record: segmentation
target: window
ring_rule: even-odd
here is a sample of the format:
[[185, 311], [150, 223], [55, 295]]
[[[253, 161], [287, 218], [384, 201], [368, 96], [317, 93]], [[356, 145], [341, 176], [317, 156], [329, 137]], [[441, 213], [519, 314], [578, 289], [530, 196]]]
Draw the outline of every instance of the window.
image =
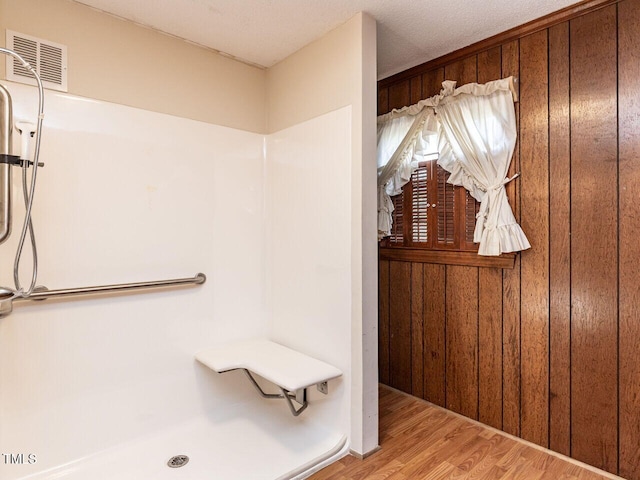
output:
[[[380, 242], [380, 259], [459, 265], [513, 268], [516, 252], [531, 248], [510, 207], [509, 200], [513, 203], [515, 190], [511, 187], [509, 196], [504, 186], [517, 176], [507, 177], [516, 143], [515, 92], [512, 77], [482, 85], [472, 84], [456, 88], [454, 81], [444, 81], [441, 94], [378, 117], [378, 238], [388, 237]], [[454, 187], [446, 181], [451, 179], [457, 185], [472, 182], [468, 187], [475, 192], [485, 191], [485, 217], [476, 230], [483, 235], [478, 246], [473, 241], [479, 204], [461, 187]], [[428, 155], [436, 155], [446, 171], [430, 159]], [[461, 178], [454, 178], [446, 173], [459, 170]], [[402, 191], [400, 196], [393, 198], [388, 194]], [[422, 162], [416, 170], [416, 161]]]
[[394, 205], [392, 234], [380, 244], [383, 246], [392, 247], [411, 247], [431, 250], [477, 252], [478, 244], [472, 243], [479, 203], [463, 188], [446, 183], [450, 174], [434, 161], [420, 163], [412, 175], [411, 180], [403, 188], [403, 193], [392, 198]]

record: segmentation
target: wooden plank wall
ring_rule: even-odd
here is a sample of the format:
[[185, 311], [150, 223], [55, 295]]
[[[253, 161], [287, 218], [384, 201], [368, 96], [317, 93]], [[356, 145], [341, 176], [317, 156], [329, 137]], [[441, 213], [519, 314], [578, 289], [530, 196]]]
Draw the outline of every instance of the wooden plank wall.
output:
[[608, 1], [567, 20], [447, 63], [429, 62], [421, 72], [411, 68], [411, 77], [399, 75], [379, 83], [379, 114], [436, 94], [445, 78], [463, 83], [484, 82], [510, 75], [518, 76], [520, 100], [516, 107], [520, 134], [510, 173], [521, 172], [519, 179], [508, 186], [514, 210], [533, 247], [517, 257], [514, 270], [389, 261], [380, 261], [380, 381], [528, 440], [629, 479], [640, 479], [640, 254], [637, 248], [640, 238], [640, 0]]

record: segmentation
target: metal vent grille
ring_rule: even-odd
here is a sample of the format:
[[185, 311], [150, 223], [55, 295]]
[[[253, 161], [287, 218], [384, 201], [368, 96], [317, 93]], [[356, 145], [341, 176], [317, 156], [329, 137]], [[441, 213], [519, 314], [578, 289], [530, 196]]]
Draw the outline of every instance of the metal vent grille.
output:
[[[30, 65], [34, 67], [40, 76], [45, 88], [67, 92], [67, 46], [8, 30], [7, 29], [6, 36], [6, 43], [8, 48], [21, 55]], [[11, 56], [7, 56], [7, 80], [33, 85], [37, 84], [28, 69], [24, 67], [20, 61]]]

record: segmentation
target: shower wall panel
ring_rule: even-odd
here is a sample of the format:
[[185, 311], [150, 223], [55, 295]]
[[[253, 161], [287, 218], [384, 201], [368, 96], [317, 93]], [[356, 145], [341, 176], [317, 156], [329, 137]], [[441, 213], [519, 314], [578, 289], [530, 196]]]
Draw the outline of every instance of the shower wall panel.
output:
[[[192, 359], [196, 350], [233, 339], [266, 334], [264, 299], [264, 159], [262, 135], [69, 95], [47, 92], [41, 159], [47, 165], [40, 170], [33, 215], [38, 243], [40, 282], [51, 289], [191, 276], [203, 271], [209, 279], [200, 287], [134, 295], [16, 304], [12, 315], [0, 320], [0, 443], [3, 453], [36, 454], [36, 465], [0, 465], [0, 477], [7, 480], [77, 459], [213, 410], [221, 411], [257, 397], [241, 376], [216, 376]], [[22, 217], [19, 172], [14, 168], [14, 232], [11, 239], [0, 247], [0, 285], [13, 286], [11, 268]], [[14, 100], [14, 119], [34, 121], [36, 90], [4, 81]], [[29, 261], [25, 261], [23, 273], [26, 284]]]
[[340, 379], [331, 382], [329, 395], [325, 396], [310, 388], [314, 421], [347, 435], [350, 430], [351, 340], [352, 293], [351, 280], [351, 170], [352, 108], [345, 107], [276, 132], [268, 137], [267, 188], [267, 254], [269, 326], [272, 338], [340, 368], [344, 374]]

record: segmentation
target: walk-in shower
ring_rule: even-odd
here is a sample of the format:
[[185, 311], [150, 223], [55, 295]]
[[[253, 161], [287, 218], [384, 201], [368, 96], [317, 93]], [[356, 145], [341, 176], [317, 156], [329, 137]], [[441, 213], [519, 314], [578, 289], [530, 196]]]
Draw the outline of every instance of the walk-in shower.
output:
[[[338, 214], [324, 205], [350, 202], [351, 108], [346, 107], [269, 136], [86, 97], [45, 90], [46, 115], [40, 156], [46, 167], [40, 171], [33, 209], [40, 258], [37, 285], [44, 283], [53, 290], [34, 289], [28, 297], [16, 296], [10, 270], [24, 211], [19, 182], [22, 165], [13, 165], [13, 233], [0, 247], [0, 284], [9, 287], [4, 307], [14, 313], [0, 320], [0, 452], [8, 454], [9, 463], [0, 463], [0, 478], [9, 480], [166, 479], [181, 475], [196, 480], [212, 478], [257, 480], [298, 479], [348, 451], [352, 411], [350, 244], [342, 242], [326, 247], [336, 231], [348, 231], [351, 217]], [[257, 395], [240, 370], [219, 375], [196, 360], [196, 352], [255, 338], [265, 338], [335, 366], [344, 374], [330, 381], [328, 396], [313, 388], [307, 390], [308, 409], [294, 417], [283, 401], [267, 401]], [[0, 79], [13, 104], [13, 148], [4, 154], [19, 156], [20, 140], [16, 120], [35, 120], [36, 88]], [[178, 277], [183, 268], [207, 272], [207, 282], [196, 289], [173, 289], [154, 294], [116, 296], [112, 293], [152, 286], [203, 284], [204, 274], [162, 282], [116, 283], [122, 278]], [[90, 300], [60, 301], [56, 299], [99, 292], [112, 294]], [[30, 266], [27, 238], [21, 274], [26, 275]], [[95, 285], [100, 278], [114, 285], [56, 289], [68, 285]], [[290, 222], [290, 194], [296, 199], [296, 222]], [[303, 244], [295, 240], [302, 224], [309, 236]], [[257, 378], [267, 393], [278, 389]]]

